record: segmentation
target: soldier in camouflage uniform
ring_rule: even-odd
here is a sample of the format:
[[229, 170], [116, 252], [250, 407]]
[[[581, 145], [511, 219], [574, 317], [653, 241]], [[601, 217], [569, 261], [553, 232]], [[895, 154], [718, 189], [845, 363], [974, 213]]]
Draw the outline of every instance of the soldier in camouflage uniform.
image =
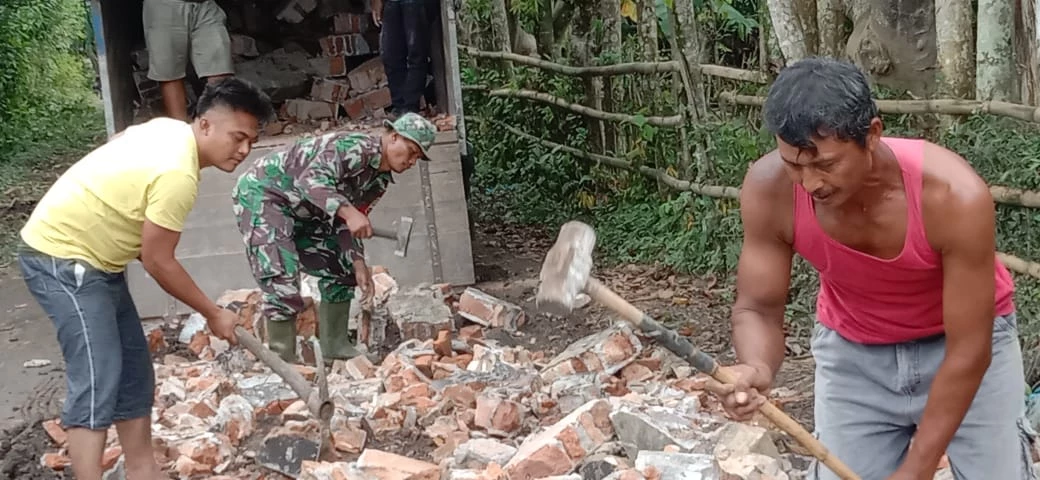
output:
[[259, 160], [240, 177], [233, 191], [234, 211], [245, 243], [252, 272], [263, 293], [262, 311], [266, 320], [270, 348], [288, 361], [295, 361], [295, 319], [304, 307], [299, 285], [300, 270], [319, 278], [319, 338], [325, 358], [351, 358], [360, 354], [349, 339], [347, 324], [355, 286], [360, 286], [365, 300], [372, 295], [371, 277], [364, 259], [363, 239], [372, 236], [367, 214], [393, 181], [392, 174], [405, 172], [419, 159], [429, 160], [428, 150], [434, 139], [437, 128], [428, 120], [412, 112], [384, 125], [388, 127], [380, 134], [335, 132], [320, 136], [302, 138], [286, 149], [272, 153]]

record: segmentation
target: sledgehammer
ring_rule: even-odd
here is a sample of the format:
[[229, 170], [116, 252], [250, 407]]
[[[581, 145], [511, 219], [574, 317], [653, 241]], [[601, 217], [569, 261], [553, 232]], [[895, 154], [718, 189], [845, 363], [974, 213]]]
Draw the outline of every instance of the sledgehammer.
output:
[[413, 221], [411, 217], [402, 216], [398, 222], [396, 230], [381, 228], [373, 226], [373, 236], [392, 240], [396, 240], [396, 247], [394, 254], [399, 257], [405, 257], [410, 239], [410, 234], [412, 229]]
[[[592, 299], [608, 307], [666, 348], [688, 362], [691, 366], [725, 384], [735, 383], [736, 379], [728, 370], [720, 369], [718, 364], [712, 357], [698, 349], [674, 331], [662, 325], [612, 291], [591, 275], [592, 253], [596, 239], [595, 231], [589, 225], [576, 221], [570, 221], [563, 225], [555, 243], [547, 253], [540, 272], [540, 282], [536, 298], [536, 307], [543, 311], [561, 316], [567, 315], [572, 311], [578, 294], [584, 292]], [[765, 402], [758, 410], [781, 429], [793, 437], [820, 461], [844, 480], [859, 480], [858, 476], [829, 451], [824, 445], [794, 420], [770, 402]]]

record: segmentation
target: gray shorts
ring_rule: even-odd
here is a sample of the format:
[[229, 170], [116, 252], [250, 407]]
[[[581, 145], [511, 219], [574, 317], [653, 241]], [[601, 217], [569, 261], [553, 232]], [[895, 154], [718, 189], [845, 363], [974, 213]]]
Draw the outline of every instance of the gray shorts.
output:
[[[885, 479], [896, 470], [904, 458], [916, 427], [922, 416], [933, 379], [945, 355], [945, 338], [941, 336], [924, 340], [892, 345], [863, 345], [848, 341], [831, 329], [818, 324], [814, 330], [811, 347], [816, 362], [815, 385], [815, 417], [816, 435], [830, 451], [864, 479]], [[967, 413], [946, 451], [956, 480], [992, 479], [1011, 480], [1035, 480], [1030, 457], [1034, 433], [1025, 416], [1025, 384], [1016, 315], [1012, 313], [994, 320], [991, 364]], [[824, 465], [816, 465], [814, 478], [830, 480], [838, 478]]]
[[197, 74], [201, 78], [234, 73], [230, 38], [226, 26], [226, 14], [214, 0], [195, 2], [183, 0], [144, 0], [142, 15], [146, 43], [149, 53], [149, 67], [148, 78], [159, 82], [177, 80], [186, 77], [188, 56]]
[[104, 430], [116, 422], [150, 416], [154, 400], [155, 379], [151, 357], [138, 313], [132, 300], [124, 273], [114, 274], [100, 271], [83, 262], [55, 258], [23, 246], [17, 259], [27, 287], [54, 324], [66, 366], [67, 394], [61, 418], [64, 427]]

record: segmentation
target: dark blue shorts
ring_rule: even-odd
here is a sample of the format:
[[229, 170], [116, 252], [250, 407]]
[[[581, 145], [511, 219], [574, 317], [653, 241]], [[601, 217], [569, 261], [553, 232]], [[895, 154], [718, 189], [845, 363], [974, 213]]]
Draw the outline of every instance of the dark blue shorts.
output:
[[30, 291], [53, 322], [66, 365], [67, 393], [61, 420], [65, 428], [107, 429], [115, 422], [150, 416], [154, 400], [155, 379], [148, 346], [139, 316], [130, 294], [124, 273], [115, 274], [97, 270], [85, 262], [55, 258], [22, 246], [18, 258], [23, 277]]

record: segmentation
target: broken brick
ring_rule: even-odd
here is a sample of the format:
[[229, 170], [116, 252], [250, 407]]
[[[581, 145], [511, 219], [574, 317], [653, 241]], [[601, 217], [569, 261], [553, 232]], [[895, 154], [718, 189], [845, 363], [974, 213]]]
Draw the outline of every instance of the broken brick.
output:
[[62, 425], [61, 427], [60, 419], [54, 419], [43, 422], [42, 426], [57, 447], [63, 447], [67, 445], [68, 436]]
[[[335, 116], [337, 111], [337, 106], [333, 103], [328, 103], [328, 101], [316, 101], [301, 99], [291, 99], [282, 105], [282, 117], [301, 122], [331, 118]], [[324, 100], [323, 96], [329, 94], [327, 90], [318, 89], [318, 82], [323, 82], [323, 79], [315, 82], [315, 87], [318, 91], [312, 89], [312, 97]], [[298, 330], [298, 335], [308, 338], [303, 333]], [[314, 333], [312, 329], [310, 333]]]
[[365, 356], [361, 355], [345, 361], [343, 368], [347, 375], [355, 380], [363, 380], [375, 377], [376, 366]]
[[374, 52], [369, 45], [365, 37], [360, 34], [341, 34], [322, 37], [319, 42], [324, 56], [351, 56], [366, 55]]
[[157, 328], [150, 331], [147, 336], [147, 340], [150, 352], [154, 354], [165, 350], [167, 346], [162, 329]]
[[436, 354], [445, 357], [451, 357], [453, 353], [451, 342], [452, 342], [451, 333], [449, 330], [440, 330], [437, 334], [433, 347]]
[[475, 426], [485, 429], [489, 434], [504, 437], [518, 430], [522, 423], [522, 407], [514, 401], [505, 398], [492, 392], [482, 392], [476, 399], [476, 411], [474, 421]]
[[61, 471], [71, 466], [71, 459], [63, 454], [49, 452], [44, 454], [41, 458], [41, 465], [47, 468], [57, 471]]
[[330, 56], [328, 57], [317, 57], [310, 60], [310, 63], [316, 74], [327, 78], [343, 77], [348, 74], [347, 61], [347, 57], [341, 56]]
[[549, 382], [559, 377], [577, 373], [597, 371], [613, 375], [636, 359], [643, 352], [643, 345], [627, 323], [619, 322], [612, 327], [585, 337], [572, 344], [550, 361], [547, 367], [541, 373], [543, 381]]
[[233, 55], [251, 58], [260, 56], [255, 39], [249, 36], [240, 34], [232, 34], [230, 34], [231, 46], [231, 50]]
[[357, 34], [362, 33], [369, 28], [369, 17], [366, 15], [362, 15], [351, 13], [337, 13], [333, 18], [333, 32], [339, 34], [347, 34], [352, 33]]
[[609, 416], [611, 408], [607, 401], [598, 399], [589, 402], [572, 412], [552, 426], [527, 438], [520, 446], [516, 454], [504, 467], [510, 478], [516, 480], [525, 480], [565, 474], [574, 470], [584, 457], [599, 447], [613, 436], [613, 429]]
[[509, 331], [517, 331], [525, 322], [525, 314], [522, 308], [515, 304], [494, 297], [474, 288], [470, 287], [465, 290], [459, 300], [459, 314], [469, 320], [487, 327], [503, 328]]
[[421, 341], [434, 339], [440, 330], [452, 330], [454, 322], [451, 310], [432, 292], [426, 288], [416, 287], [412, 289], [399, 291], [388, 299], [388, 312], [398, 327], [403, 342], [414, 338]]
[[337, 429], [333, 431], [333, 440], [335, 449], [342, 452], [349, 453], [359, 453], [364, 449], [367, 438], [367, 433], [362, 429], [348, 425], [346, 428]]
[[366, 109], [369, 113], [373, 113], [378, 110], [382, 110], [388, 107], [392, 104], [392, 99], [390, 91], [388, 87], [383, 87], [372, 91], [364, 93], [358, 97], [363, 103]]
[[279, 12], [276, 16], [277, 19], [290, 23], [297, 24], [302, 22], [306, 16], [318, 6], [317, 0], [289, 0], [280, 8]]
[[353, 69], [347, 75], [351, 87], [354, 91], [361, 92], [367, 92], [387, 83], [386, 75], [383, 62], [380, 58], [375, 57], [364, 62]]
[[365, 473], [375, 478], [385, 479], [430, 480], [440, 480], [440, 469], [438, 465], [375, 449], [366, 449], [357, 460], [357, 466]]

